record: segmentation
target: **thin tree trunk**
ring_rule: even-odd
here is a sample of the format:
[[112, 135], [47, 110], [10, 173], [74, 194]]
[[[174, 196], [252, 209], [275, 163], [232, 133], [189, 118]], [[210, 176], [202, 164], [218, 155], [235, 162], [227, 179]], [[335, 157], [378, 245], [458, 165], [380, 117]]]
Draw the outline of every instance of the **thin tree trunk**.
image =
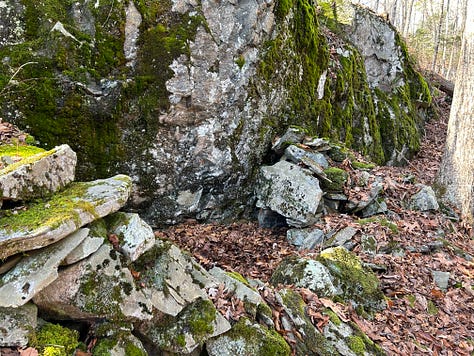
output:
[[431, 71], [436, 72], [437, 59], [439, 50], [440, 38], [441, 30], [443, 22], [444, 14], [444, 0], [442, 0], [441, 5], [441, 10], [440, 17], [438, 23], [438, 25], [435, 31], [434, 46], [433, 63], [432, 61]]
[[457, 70], [455, 91], [449, 121], [446, 146], [439, 173], [438, 182], [444, 187], [443, 198], [448, 202], [456, 205], [460, 208], [462, 216], [469, 222], [474, 222], [474, 104], [474, 62], [474, 1], [469, 1], [466, 8], [466, 19], [461, 49], [461, 53]]

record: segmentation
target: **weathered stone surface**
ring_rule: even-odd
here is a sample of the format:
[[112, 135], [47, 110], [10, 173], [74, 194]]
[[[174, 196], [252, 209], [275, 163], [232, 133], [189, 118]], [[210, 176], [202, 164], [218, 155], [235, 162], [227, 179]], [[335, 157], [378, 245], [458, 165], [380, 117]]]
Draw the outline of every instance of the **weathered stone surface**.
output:
[[0, 307], [0, 346], [20, 347], [24, 347], [28, 344], [31, 331], [35, 329], [37, 325], [37, 308], [33, 303], [29, 303], [16, 308], [8, 308]]
[[438, 210], [439, 206], [436, 196], [433, 190], [430, 186], [423, 185], [419, 185], [420, 190], [415, 194], [411, 197], [410, 206], [412, 209], [421, 211]]
[[103, 244], [96, 253], [85, 259], [60, 271], [58, 278], [51, 284], [34, 297], [34, 303], [44, 311], [58, 319], [88, 319], [92, 320], [105, 318], [112, 321], [137, 321], [146, 320], [151, 318], [152, 305], [143, 292], [135, 287], [134, 280], [129, 269], [122, 265], [119, 254], [108, 244]]
[[107, 237], [107, 233], [104, 222], [102, 220], [98, 220], [93, 222], [90, 226], [89, 232], [83, 241], [72, 251], [66, 257], [62, 263], [62, 265], [69, 265], [79, 261], [86, 258], [99, 249], [102, 245]]
[[329, 163], [324, 155], [318, 152], [314, 152], [310, 150], [306, 150], [298, 147], [294, 145], [290, 145], [285, 149], [284, 153], [284, 157], [290, 161], [297, 164], [306, 159], [308, 163], [313, 162], [319, 165], [324, 169], [329, 167]]
[[270, 331], [260, 324], [252, 323], [248, 318], [241, 318], [232, 328], [230, 331], [218, 337], [210, 339], [206, 343], [206, 350], [209, 356], [223, 356], [256, 355], [263, 355], [282, 356], [291, 354], [291, 350], [289, 346], [280, 334], [273, 330]]
[[435, 283], [441, 290], [445, 291], [447, 290], [450, 277], [450, 272], [448, 272], [433, 270], [432, 273], [432, 277]]
[[163, 315], [159, 315], [154, 319], [149, 322], [143, 322], [138, 327], [139, 332], [147, 337], [158, 349], [169, 352], [185, 355], [190, 353], [200, 345], [202, 345], [206, 340], [224, 333], [231, 328], [229, 323], [215, 308], [210, 300], [197, 299], [192, 303], [186, 306], [179, 314], [174, 317], [163, 317]]
[[283, 135], [276, 140], [271, 149], [281, 156], [289, 145], [301, 143], [305, 136], [305, 132], [301, 129], [290, 127]]
[[299, 249], [303, 249], [312, 250], [317, 246], [322, 244], [324, 240], [325, 236], [323, 231], [319, 229], [289, 229], [287, 232], [287, 236], [286, 238], [289, 243], [295, 246]]
[[331, 297], [342, 294], [342, 290], [335, 284], [334, 279], [329, 270], [321, 262], [311, 259], [291, 257], [282, 261], [273, 274], [270, 281], [275, 286], [279, 284], [295, 285], [297, 287], [307, 288], [323, 297]]
[[0, 219], [1, 224], [0, 235], [0, 258], [4, 258], [16, 253], [44, 247], [61, 239], [75, 231], [80, 227], [120, 209], [126, 202], [131, 191], [131, 181], [129, 177], [124, 175], [118, 175], [113, 177], [85, 183], [74, 183], [67, 189], [55, 195], [47, 201], [33, 203], [27, 210], [21, 211], [14, 217]]
[[[354, 323], [349, 324], [342, 321], [336, 314], [331, 311], [323, 311], [323, 313], [328, 315], [330, 319], [320, 332], [313, 324], [305, 312], [305, 304], [301, 296], [291, 289], [282, 289], [276, 293], [276, 299], [283, 309], [280, 312], [282, 323], [281, 323], [287, 337], [292, 343], [296, 350], [296, 354], [301, 355], [342, 355], [346, 356], [367, 355], [384, 355], [383, 350], [375, 344], [356, 327]], [[358, 348], [354, 347], [357, 342]]]
[[343, 247], [334, 247], [322, 251], [318, 259], [330, 272], [336, 287], [342, 291], [342, 295], [345, 300], [352, 302], [355, 307], [370, 313], [386, 308], [386, 302], [383, 294], [379, 287], [379, 282], [376, 275], [370, 270], [362, 266], [360, 259], [354, 254], [349, 252]]
[[378, 198], [380, 199], [376, 199], [366, 207], [362, 209], [360, 213], [363, 218], [369, 217], [374, 215], [383, 214], [388, 212], [388, 207], [384, 199]]
[[[419, 130], [427, 115], [427, 108], [431, 101], [429, 90], [426, 84], [413, 69], [410, 64], [400, 36], [391, 24], [367, 9], [356, 6], [351, 26], [347, 27], [350, 39], [360, 52], [363, 58], [368, 84], [374, 91], [376, 115], [380, 126], [384, 127], [380, 132], [387, 164], [400, 165], [405, 165], [407, 161], [419, 148], [420, 139]], [[414, 101], [418, 105], [413, 105]]]
[[[110, 323], [110, 329], [108, 330], [106, 335], [98, 335], [102, 336], [93, 348], [92, 353], [96, 355], [111, 356], [145, 356], [149, 355], [140, 340], [132, 334], [132, 330], [128, 331], [121, 327], [119, 331], [116, 325]], [[101, 324], [102, 334], [104, 334], [103, 330], [109, 325]]]
[[262, 208], [258, 210], [258, 217], [257, 215], [259, 226], [265, 228], [273, 228], [284, 227], [288, 226], [287, 222], [285, 217], [271, 210], [271, 209]]
[[[253, 201], [254, 173], [266, 155], [273, 138], [292, 125], [302, 127], [300, 131], [313, 132], [355, 145], [381, 162], [384, 158], [381, 146], [380, 133], [382, 126], [375, 118], [373, 93], [368, 89], [361, 57], [350, 44], [340, 40], [330, 63], [327, 42], [323, 33], [324, 13], [317, 12], [311, 1], [285, 3], [263, 0], [242, 1], [188, 0], [169, 1], [158, 7], [148, 6], [143, 2], [115, 1], [113, 7], [103, 2], [69, 2], [53, 1], [47, 6], [40, 2], [5, 0], [0, 9], [0, 22], [9, 28], [0, 30], [0, 42], [6, 46], [0, 64], [4, 77], [2, 82], [8, 82], [10, 68], [22, 68], [0, 98], [0, 116], [28, 129], [46, 148], [68, 141], [79, 154], [78, 174], [82, 180], [123, 171], [133, 177], [135, 189], [131, 201], [135, 208], [141, 208], [148, 222], [174, 222], [190, 215], [203, 219], [225, 218], [252, 209], [247, 204]], [[181, 205], [185, 191], [193, 196], [192, 204]], [[300, 21], [295, 14], [303, 9], [311, 12]], [[26, 24], [34, 20], [37, 25], [25, 36]], [[28, 86], [35, 78], [48, 78], [38, 85]], [[309, 34], [306, 41], [298, 40], [300, 34]], [[390, 127], [383, 126], [383, 131], [392, 134]], [[33, 59], [23, 68], [24, 58]], [[401, 145], [409, 139], [405, 136], [400, 138]], [[402, 114], [394, 112], [394, 122]], [[391, 116], [387, 110], [380, 117]], [[413, 121], [404, 126], [414, 127]]]
[[142, 220], [138, 214], [118, 212], [106, 218], [109, 225], [109, 232], [117, 235], [120, 242], [120, 251], [133, 262], [146, 251], [153, 247], [155, 240], [154, 234], [152, 229], [146, 222]]
[[[248, 283], [244, 283], [244, 278], [240, 275], [236, 275], [232, 273], [227, 273], [218, 267], [213, 267], [209, 272], [216, 280], [225, 285], [226, 289], [229, 293], [233, 293], [236, 297], [244, 302], [244, 306], [247, 313], [255, 318], [257, 310], [259, 304], [264, 303], [264, 301], [258, 292], [251, 288]], [[214, 292], [218, 291], [214, 288]], [[210, 289], [208, 293], [212, 293]]]
[[357, 229], [353, 227], [349, 226], [346, 227], [336, 232], [330, 237], [328, 239], [326, 243], [325, 242], [325, 247], [340, 246], [342, 246], [351, 240], [353, 236], [357, 233]]
[[290, 226], [302, 227], [307, 226], [316, 221], [316, 212], [323, 193], [319, 186], [319, 181], [307, 170], [301, 168], [294, 164], [285, 161], [281, 161], [272, 166], [265, 166], [261, 168], [257, 190], [257, 207], [264, 208], [268, 208], [287, 218], [287, 221]]
[[29, 200], [41, 197], [57, 191], [61, 189], [74, 180], [76, 163], [76, 153], [67, 145], [61, 145], [47, 152], [31, 156], [15, 164], [11, 165], [0, 171], [0, 185], [1, 199], [22, 200]]
[[0, 307], [17, 307], [25, 304], [38, 293], [54, 281], [58, 276], [58, 267], [65, 257], [81, 243], [88, 233], [88, 229], [81, 229], [57, 243], [40, 250], [33, 252], [27, 257], [23, 258], [14, 268], [0, 278]]
[[215, 279], [189, 256], [182, 253], [176, 246], [161, 240], [157, 240], [154, 247], [144, 254], [135, 262], [134, 267], [136, 271], [140, 272], [140, 279], [146, 287], [143, 291], [148, 299], [154, 307], [162, 313], [173, 316], [177, 315], [187, 306], [198, 299], [207, 300], [207, 294], [204, 288], [215, 287], [217, 283]]
[[276, 286], [279, 283], [297, 286], [310, 289], [320, 296], [331, 297], [338, 296], [347, 301], [351, 301], [355, 307], [370, 313], [385, 308], [386, 304], [383, 294], [379, 288], [379, 283], [375, 274], [370, 270], [363, 267], [359, 258], [342, 247], [336, 247], [323, 250], [316, 260], [296, 257], [286, 258], [276, 269], [271, 278], [271, 283]]
[[344, 208], [348, 211], [353, 212], [358, 212], [366, 208], [378, 198], [383, 189], [383, 183], [381, 179], [377, 179], [370, 185], [370, 189], [367, 195], [363, 196], [365, 197], [360, 200], [356, 201], [348, 200]]

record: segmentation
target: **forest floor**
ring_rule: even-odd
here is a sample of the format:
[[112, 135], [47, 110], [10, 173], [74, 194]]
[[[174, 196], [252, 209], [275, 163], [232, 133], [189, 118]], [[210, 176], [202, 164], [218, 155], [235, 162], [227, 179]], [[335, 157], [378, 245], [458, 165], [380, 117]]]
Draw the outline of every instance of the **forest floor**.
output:
[[[423, 212], [408, 210], [402, 203], [418, 189], [413, 182], [432, 185], [436, 176], [444, 147], [449, 113], [449, 106], [442, 97], [436, 99], [440, 117], [426, 124], [424, 137], [420, 152], [404, 167], [378, 167], [371, 172], [384, 178], [384, 190], [386, 202], [391, 212], [389, 225], [385, 220], [375, 220], [364, 225], [356, 222], [360, 217], [338, 214], [324, 216], [323, 221], [316, 226], [326, 233], [350, 226], [357, 228], [358, 232], [353, 239], [356, 244], [354, 251], [364, 262], [384, 266], [383, 270], [377, 271], [383, 292], [388, 299], [388, 308], [376, 314], [372, 320], [362, 319], [349, 308], [338, 310], [341, 315], [357, 323], [360, 328], [390, 355], [474, 355], [474, 260], [474, 242], [472, 228], [461, 220], [450, 218], [441, 212]], [[215, 224], [201, 224], [194, 221], [189, 222], [155, 232], [157, 236], [172, 240], [183, 249], [188, 251], [206, 268], [217, 266], [229, 271], [235, 271], [246, 277], [268, 282], [271, 275], [282, 259], [293, 254], [311, 256], [316, 251], [299, 251], [286, 241], [286, 229], [273, 230], [260, 228], [256, 222], [237, 222], [229, 225]], [[362, 252], [359, 242], [363, 234], [375, 236], [378, 243], [378, 253], [372, 255]], [[441, 290], [434, 281], [432, 271], [449, 272], [449, 284], [447, 290]], [[396, 249], [404, 253], [393, 253]]]

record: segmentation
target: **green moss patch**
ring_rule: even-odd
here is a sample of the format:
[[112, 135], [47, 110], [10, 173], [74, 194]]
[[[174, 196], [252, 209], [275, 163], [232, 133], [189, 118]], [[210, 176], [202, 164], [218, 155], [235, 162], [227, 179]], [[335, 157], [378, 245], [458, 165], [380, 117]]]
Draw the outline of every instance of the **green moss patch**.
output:
[[324, 172], [330, 181], [324, 180], [321, 181], [321, 185], [325, 190], [333, 192], [342, 192], [348, 179], [349, 175], [346, 171], [336, 167], [330, 167], [326, 169], [325, 168]]
[[78, 339], [80, 334], [75, 330], [68, 329], [57, 324], [45, 323], [39, 330], [36, 335], [30, 343], [30, 345], [38, 349], [41, 355], [56, 356], [71, 356], [79, 345]]
[[91, 183], [73, 183], [65, 190], [55, 194], [49, 199], [45, 199], [39, 200], [27, 206], [25, 210], [20, 210], [14, 215], [8, 211], [3, 211], [4, 215], [0, 220], [3, 232], [30, 231], [43, 227], [56, 228], [62, 223], [69, 220], [75, 221], [79, 224], [77, 208], [81, 208], [90, 213], [96, 216], [94, 204], [80, 199], [87, 191], [88, 188], [91, 187]]

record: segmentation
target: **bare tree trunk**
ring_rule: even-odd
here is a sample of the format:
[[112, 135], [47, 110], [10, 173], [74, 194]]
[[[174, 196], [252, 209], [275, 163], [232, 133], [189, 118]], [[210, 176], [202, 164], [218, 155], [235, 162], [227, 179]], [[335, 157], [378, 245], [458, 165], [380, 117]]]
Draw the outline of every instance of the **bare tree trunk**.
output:
[[441, 5], [441, 10], [440, 17], [438, 23], [438, 25], [435, 32], [434, 43], [434, 51], [433, 60], [431, 68], [432, 72], [436, 72], [437, 59], [439, 50], [440, 38], [444, 15], [444, 0], [442, 0]]
[[447, 70], [447, 65], [446, 61], [448, 46], [449, 30], [449, 26], [450, 20], [449, 22], [450, 8], [450, 0], [447, 0], [446, 10], [445, 14], [444, 23], [444, 28], [445, 26], [444, 33], [442, 43], [442, 55], [440, 72], [444, 76], [446, 76]]
[[448, 127], [447, 139], [445, 151], [440, 168], [438, 182], [446, 189], [442, 193], [443, 197], [447, 202], [457, 205], [460, 209], [463, 216], [468, 222], [474, 222], [474, 104], [474, 62], [474, 1], [469, 1], [467, 5], [466, 19], [461, 49], [461, 53], [457, 70], [455, 90]]

